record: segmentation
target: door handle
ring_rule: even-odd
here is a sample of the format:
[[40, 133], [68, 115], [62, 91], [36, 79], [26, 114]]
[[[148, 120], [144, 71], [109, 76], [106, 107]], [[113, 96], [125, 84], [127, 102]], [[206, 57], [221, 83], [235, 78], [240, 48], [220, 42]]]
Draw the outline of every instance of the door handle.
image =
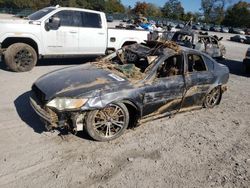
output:
[[106, 33], [99, 32], [98, 34], [100, 35], [104, 35]]
[[70, 31], [70, 33], [75, 34], [78, 32], [76, 31]]

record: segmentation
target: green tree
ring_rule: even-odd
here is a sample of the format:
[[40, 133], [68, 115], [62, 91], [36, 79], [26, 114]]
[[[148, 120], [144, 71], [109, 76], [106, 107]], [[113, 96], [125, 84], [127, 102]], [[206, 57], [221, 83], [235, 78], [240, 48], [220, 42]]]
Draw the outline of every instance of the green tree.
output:
[[184, 21], [186, 21], [186, 22], [191, 20], [195, 22], [199, 19], [198, 18], [197, 14], [191, 12], [187, 12], [186, 15], [185, 13], [181, 19]]
[[148, 8], [148, 4], [145, 2], [136, 2], [136, 4], [134, 8], [133, 10], [132, 8], [132, 12], [137, 15], [141, 15], [145, 16]]
[[168, 17], [166, 18], [177, 19], [181, 19], [183, 17], [184, 13], [184, 8], [182, 6], [181, 2], [178, 0], [170, 0], [168, 1], [167, 1], [163, 7], [162, 11], [164, 16]]
[[151, 3], [148, 3], [148, 5], [146, 9], [146, 16], [153, 17], [158, 17], [162, 16], [162, 14], [160, 8], [155, 5]]
[[116, 12], [123, 13], [125, 12], [125, 8], [121, 2], [120, 0], [106, 0], [105, 4], [106, 10], [106, 12], [113, 13], [118, 13]]
[[201, 3], [201, 10], [203, 11], [204, 17], [205, 18], [204, 21], [210, 23], [214, 23], [219, 24], [223, 21], [224, 17], [224, 13], [225, 6], [229, 0], [202, 0]]
[[238, 27], [246, 27], [250, 28], [250, 3], [244, 2], [245, 1], [240, 1], [231, 7], [227, 9], [224, 21], [223, 22], [224, 25]]

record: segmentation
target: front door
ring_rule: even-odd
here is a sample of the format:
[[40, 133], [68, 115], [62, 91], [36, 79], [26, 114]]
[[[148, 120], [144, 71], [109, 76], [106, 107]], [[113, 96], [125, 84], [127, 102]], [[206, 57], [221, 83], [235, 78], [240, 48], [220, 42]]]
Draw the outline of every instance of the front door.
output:
[[143, 111], [143, 116], [153, 113], [160, 114], [172, 111], [180, 108], [181, 103], [185, 86], [184, 82], [183, 69], [183, 55], [176, 55], [178, 56], [173, 56], [166, 59], [159, 67], [156, 74], [156, 77], [152, 84], [145, 85], [144, 91], [143, 106], [144, 104]]
[[44, 41], [46, 54], [51, 55], [62, 55], [77, 54], [78, 52], [79, 29], [79, 25], [81, 21], [81, 17], [79, 12], [75, 11], [66, 10], [62, 10], [52, 16], [59, 17], [61, 22], [61, 23], [59, 28], [55, 30], [44, 31], [43, 33], [43, 37]]

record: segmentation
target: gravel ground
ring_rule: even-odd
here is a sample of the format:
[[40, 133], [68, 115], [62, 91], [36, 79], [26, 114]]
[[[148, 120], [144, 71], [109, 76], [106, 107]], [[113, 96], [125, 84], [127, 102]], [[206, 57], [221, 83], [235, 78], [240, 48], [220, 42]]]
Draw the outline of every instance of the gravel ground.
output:
[[[250, 94], [249, 75], [242, 74], [241, 63], [248, 45], [240, 44], [224, 40], [223, 42], [227, 49], [227, 59], [224, 63], [229, 66], [231, 73], [227, 91], [224, 95], [221, 104], [213, 109], [204, 109], [178, 114], [171, 119], [165, 118], [146, 123], [133, 130], [129, 130], [122, 136], [114, 141], [103, 143], [91, 141], [87, 135], [83, 134], [77, 136], [71, 135], [60, 135], [56, 132], [52, 133], [45, 132], [42, 124], [29, 105], [28, 98], [30, 87], [35, 80], [42, 75], [53, 70], [78, 64], [88, 60], [46, 61], [42, 62], [30, 72], [24, 73], [15, 73], [7, 71], [1, 62], [0, 66], [0, 95], [0, 187], [114, 187], [249, 187], [250, 183]], [[230, 34], [218, 34], [226, 39]]]

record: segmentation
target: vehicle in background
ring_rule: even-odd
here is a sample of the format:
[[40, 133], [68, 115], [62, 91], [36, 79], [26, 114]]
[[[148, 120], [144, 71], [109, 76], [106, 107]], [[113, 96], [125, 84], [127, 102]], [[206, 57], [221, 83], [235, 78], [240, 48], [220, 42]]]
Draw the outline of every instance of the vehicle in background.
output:
[[249, 47], [246, 53], [245, 58], [243, 61], [243, 68], [246, 73], [250, 73], [250, 47]]
[[202, 32], [203, 31], [209, 31], [210, 28], [208, 27], [210, 26], [204, 25], [201, 27]]
[[245, 44], [250, 44], [250, 36], [245, 36], [246, 40], [245, 39]]
[[163, 26], [167, 26], [168, 24], [169, 23], [165, 20], [162, 21]]
[[129, 20], [129, 18], [128, 17], [124, 17], [122, 21], [124, 22], [128, 22]]
[[149, 23], [152, 25], [156, 25], [156, 21], [152, 20], [149, 20]]
[[156, 21], [156, 27], [163, 27], [163, 22], [161, 20], [157, 20], [159, 21]]
[[229, 30], [229, 34], [230, 33], [238, 34], [245, 35], [245, 33], [242, 29], [238, 28], [230, 28]]
[[221, 27], [220, 32], [224, 33], [228, 33], [229, 32], [229, 28], [225, 27]]
[[238, 42], [243, 43], [245, 43], [246, 39], [246, 37], [242, 35], [236, 35], [232, 37], [230, 37], [230, 41]]
[[164, 43], [155, 41], [149, 41], [142, 44], [135, 44], [124, 47], [97, 62], [90, 63], [78, 66], [62, 69], [45, 75], [39, 78], [32, 86], [32, 92], [30, 100], [31, 105], [38, 115], [43, 119], [48, 130], [59, 129], [69, 130], [74, 133], [85, 130], [92, 139], [99, 141], [109, 141], [119, 137], [125, 132], [127, 128], [136, 126], [136, 124], [164, 117], [173, 115], [181, 111], [189, 111], [193, 109], [212, 108], [219, 104], [229, 78], [229, 70], [225, 65], [219, 64], [209, 56], [196, 50], [180, 47], [174, 43], [168, 41]]
[[201, 26], [197, 25], [193, 25], [192, 28], [194, 30], [201, 30]]
[[221, 31], [221, 28], [218, 26], [212, 26], [211, 28], [210, 26], [210, 31], [219, 32]]
[[113, 22], [114, 20], [113, 16], [112, 15], [108, 15], [110, 16], [107, 16], [107, 22]]
[[244, 30], [245, 34], [246, 35], [250, 35], [250, 29], [248, 28]]
[[209, 35], [206, 33], [201, 33], [203, 32], [198, 33], [191, 30], [187, 30], [183, 29], [184, 30], [177, 31], [173, 36], [172, 41], [173, 41], [182, 46], [188, 47], [189, 48], [193, 48], [208, 54], [209, 55], [214, 58], [221, 59], [223, 59], [226, 53], [226, 50], [224, 45], [219, 42], [223, 39], [221, 38], [223, 37], [219, 38], [216, 36]]
[[57, 7], [47, 7], [32, 14], [25, 19], [11, 20], [0, 20], [0, 56], [3, 55], [5, 64], [13, 71], [22, 72], [31, 70], [36, 64], [38, 59], [45, 58], [83, 57], [88, 56], [98, 56], [106, 54], [109, 51], [114, 51], [126, 45], [134, 43], [140, 43], [147, 39], [148, 35], [148, 31], [108, 28], [105, 14], [102, 12], [84, 9], [64, 7], [55, 6]]
[[184, 28], [184, 24], [179, 24], [175, 27], [178, 29], [183, 29]]

